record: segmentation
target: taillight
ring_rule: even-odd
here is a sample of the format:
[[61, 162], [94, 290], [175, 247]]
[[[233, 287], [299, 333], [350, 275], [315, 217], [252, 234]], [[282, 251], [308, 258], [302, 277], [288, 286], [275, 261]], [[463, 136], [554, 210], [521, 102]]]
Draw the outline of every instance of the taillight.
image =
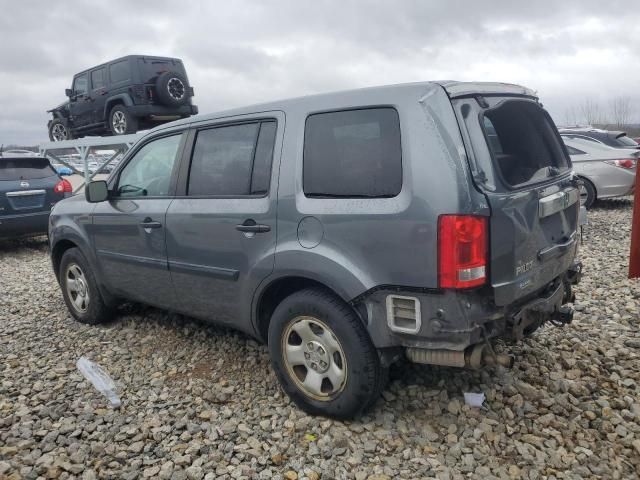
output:
[[488, 221], [487, 217], [469, 215], [440, 215], [438, 222], [439, 273], [439, 288], [466, 288], [478, 286], [484, 284], [486, 279], [488, 236]]
[[71, 183], [66, 179], [62, 179], [61, 181], [56, 184], [54, 188], [54, 192], [59, 193], [72, 193], [73, 189]]
[[628, 169], [632, 169], [636, 167], [636, 161], [637, 160], [628, 158], [626, 159], [612, 160], [606, 161], [604, 162], [621, 168]]

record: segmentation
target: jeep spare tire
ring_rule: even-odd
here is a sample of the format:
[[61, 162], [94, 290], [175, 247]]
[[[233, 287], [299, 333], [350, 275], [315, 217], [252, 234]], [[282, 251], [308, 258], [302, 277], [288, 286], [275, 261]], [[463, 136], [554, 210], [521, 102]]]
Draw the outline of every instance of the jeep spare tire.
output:
[[156, 93], [160, 101], [167, 106], [180, 106], [186, 103], [189, 97], [189, 92], [188, 83], [185, 77], [181, 74], [177, 72], [164, 72], [156, 79]]

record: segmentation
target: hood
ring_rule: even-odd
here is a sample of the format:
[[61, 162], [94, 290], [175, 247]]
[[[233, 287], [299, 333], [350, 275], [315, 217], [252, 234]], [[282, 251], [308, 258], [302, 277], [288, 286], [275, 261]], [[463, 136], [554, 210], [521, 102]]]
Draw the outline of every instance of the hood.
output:
[[63, 102], [57, 106], [49, 110], [47, 110], [48, 113], [60, 110], [68, 110], [69, 105], [69, 101], [64, 101], [66, 102]]

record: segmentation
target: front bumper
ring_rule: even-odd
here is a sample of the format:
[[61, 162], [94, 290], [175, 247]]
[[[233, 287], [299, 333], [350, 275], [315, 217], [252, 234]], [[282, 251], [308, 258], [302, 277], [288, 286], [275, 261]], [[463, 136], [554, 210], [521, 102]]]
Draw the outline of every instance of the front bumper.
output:
[[23, 214], [0, 216], [0, 238], [15, 238], [25, 236], [46, 234], [48, 229], [48, 220], [50, 212], [39, 212]]

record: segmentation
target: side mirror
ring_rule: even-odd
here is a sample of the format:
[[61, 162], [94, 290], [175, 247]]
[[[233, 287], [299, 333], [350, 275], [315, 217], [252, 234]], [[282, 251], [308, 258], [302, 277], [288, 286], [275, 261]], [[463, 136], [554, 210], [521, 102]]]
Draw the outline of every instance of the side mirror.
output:
[[71, 97], [73, 94], [73, 90], [68, 88], [66, 89], [65, 90], [65, 94], [67, 97]]
[[85, 188], [85, 196], [86, 200], [90, 203], [97, 203], [105, 201], [108, 199], [108, 189], [107, 182], [103, 180], [96, 180], [98, 181], [93, 181], [87, 184]]

